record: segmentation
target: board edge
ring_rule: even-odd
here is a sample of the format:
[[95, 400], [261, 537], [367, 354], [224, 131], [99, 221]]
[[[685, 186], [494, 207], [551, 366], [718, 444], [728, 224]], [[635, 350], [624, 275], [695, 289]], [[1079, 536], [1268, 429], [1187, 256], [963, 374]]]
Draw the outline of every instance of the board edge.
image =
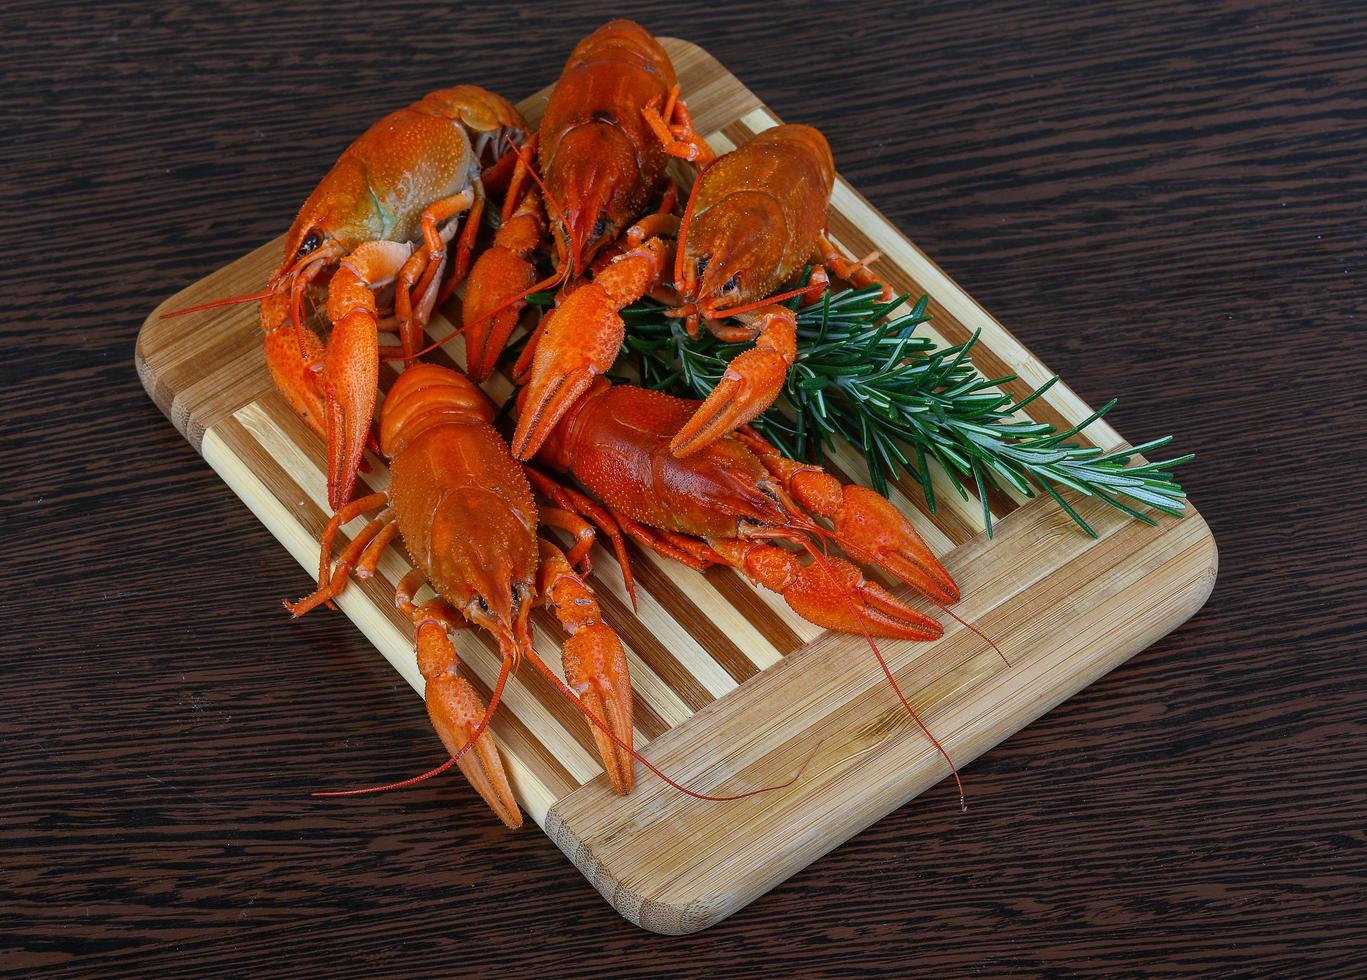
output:
[[[778, 874], [753, 893], [702, 889], [683, 900], [665, 900], [638, 890], [611, 874], [609, 861], [603, 859], [564, 816], [559, 808], [567, 799], [607, 779], [601, 775], [558, 800], [547, 813], [543, 830], [596, 890], [628, 922], [652, 933], [675, 936], [689, 935], [710, 928], [751, 903], [909, 802], [894, 803], [835, 843], [797, 865]], [[1138, 653], [1179, 629], [1207, 604], [1218, 577], [1219, 556], [1214, 534], [1202, 515], [1194, 509], [1182, 520], [1196, 520], [1202, 523], [1202, 532], [1188, 547], [1204, 549], [1203, 559], [1180, 590], [1187, 601], [1184, 608], [1170, 619], [1163, 632], [1152, 636], [1139, 635], [1101, 675], [1110, 673]], [[1089, 687], [1095, 679], [1087, 680], [1020, 726], [988, 742], [959, 765], [965, 767], [1030, 724], [1040, 716]], [[697, 718], [696, 714], [673, 731], [686, 728]], [[913, 791], [913, 799], [930, 787]], [[1046, 497], [1031, 503], [1048, 504]]]

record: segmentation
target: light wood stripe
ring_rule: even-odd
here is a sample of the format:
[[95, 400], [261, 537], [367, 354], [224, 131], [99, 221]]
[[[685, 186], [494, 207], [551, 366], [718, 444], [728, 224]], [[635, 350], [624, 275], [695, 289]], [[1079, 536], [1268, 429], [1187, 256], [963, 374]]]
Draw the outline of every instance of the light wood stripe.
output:
[[[670, 608], [680, 611], [681, 619], [720, 665], [739, 683], [780, 658], [781, 654], [758, 629], [731, 604], [721, 601], [704, 575], [655, 555], [649, 555], [632, 545], [632, 567], [641, 587]], [[694, 594], [701, 595], [708, 606], [707, 616], [689, 597]]]

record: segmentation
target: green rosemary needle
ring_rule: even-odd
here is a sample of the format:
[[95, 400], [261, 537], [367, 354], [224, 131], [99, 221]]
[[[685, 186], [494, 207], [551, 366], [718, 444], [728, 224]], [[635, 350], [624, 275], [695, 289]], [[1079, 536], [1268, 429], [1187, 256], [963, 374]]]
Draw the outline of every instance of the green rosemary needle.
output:
[[[1096, 533], [1059, 492], [1062, 487], [1095, 498], [1147, 524], [1155, 522], [1136, 505], [1181, 517], [1186, 497], [1170, 471], [1194, 455], [1130, 466], [1131, 459], [1168, 445], [1171, 436], [1110, 452], [1069, 441], [1113, 408], [1114, 400], [1077, 425], [1059, 432], [1051, 424], [1016, 418], [1016, 413], [1054, 385], [1057, 376], [1018, 402], [999, 389], [1016, 376], [985, 378], [970, 359], [978, 334], [958, 346], [940, 347], [914, 330], [930, 319], [924, 296], [904, 314], [891, 316], [909, 297], [882, 300], [880, 286], [824, 292], [819, 300], [803, 307], [794, 299], [798, 331], [798, 354], [779, 403], [751, 423], [787, 457], [816, 462], [837, 437], [860, 449], [872, 486], [886, 495], [888, 482], [906, 473], [920, 485], [932, 513], [937, 505], [931, 475], [932, 464], [975, 484], [989, 537], [993, 527], [986, 491], [1008, 486], [1028, 498], [1047, 492], [1089, 536]], [[628, 327], [622, 352], [644, 386], [699, 399], [710, 393], [732, 359], [751, 345], [722, 343], [707, 333], [695, 340], [656, 302], [644, 300], [622, 311]], [[550, 304], [549, 293], [528, 297], [532, 303]], [[970, 496], [957, 479], [950, 481], [966, 501]]]

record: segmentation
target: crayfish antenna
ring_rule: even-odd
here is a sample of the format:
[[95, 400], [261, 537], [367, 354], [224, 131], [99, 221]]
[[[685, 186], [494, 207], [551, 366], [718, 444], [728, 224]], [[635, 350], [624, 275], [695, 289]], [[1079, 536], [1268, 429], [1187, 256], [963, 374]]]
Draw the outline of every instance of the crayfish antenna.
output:
[[948, 764], [957, 787], [961, 812], [967, 812], [965, 791], [957, 767], [947, 751], [922, 720], [903, 693], [867, 626], [857, 603], [843, 590], [838, 589], [839, 584], [825, 557], [817, 551], [813, 544], [807, 539], [795, 535], [791, 537], [806, 550], [844, 597], [860, 625], [865, 639], [897, 697], [912, 719]]
[[809, 287], [804, 286], [798, 288], [779, 293], [736, 307], [712, 311], [709, 318], [713, 319], [732, 316], [751, 311], [767, 305], [776, 304], [802, 294], [807, 291]]
[[935, 598], [926, 597], [945, 613], [978, 636], [993, 649], [1008, 668], [1013, 666], [1004, 653], [996, 643], [976, 626], [958, 615]]
[[258, 293], [224, 298], [161, 314], [159, 319], [170, 319], [221, 307], [263, 300], [270, 296], [273, 291], [270, 287]]

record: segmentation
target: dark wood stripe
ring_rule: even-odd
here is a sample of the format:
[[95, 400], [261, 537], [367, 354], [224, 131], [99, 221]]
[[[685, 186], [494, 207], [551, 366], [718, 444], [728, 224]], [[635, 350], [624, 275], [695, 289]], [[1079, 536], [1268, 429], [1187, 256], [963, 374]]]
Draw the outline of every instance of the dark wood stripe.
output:
[[650, 594], [707, 652], [734, 679], [739, 683], [758, 673], [758, 668], [712, 619], [703, 613], [682, 589], [669, 577], [633, 542], [628, 542], [633, 574], [639, 587]]
[[710, 584], [750, 622], [780, 654], [785, 655], [800, 647], [803, 641], [791, 628], [757, 593], [758, 586], [752, 586], [744, 576], [730, 567], [714, 566], [703, 573]]
[[[987, 483], [987, 495], [988, 503], [994, 518], [999, 519], [1019, 507], [1005, 492]], [[978, 495], [976, 482], [971, 475], [962, 473], [957, 470], [947, 470], [949, 479], [966, 493], [976, 511], [981, 514], [981, 499]], [[913, 489], [919, 486], [912, 483]]]
[[719, 132], [732, 142], [731, 143], [738, 147], [749, 141], [757, 133], [739, 119], [720, 128]]

